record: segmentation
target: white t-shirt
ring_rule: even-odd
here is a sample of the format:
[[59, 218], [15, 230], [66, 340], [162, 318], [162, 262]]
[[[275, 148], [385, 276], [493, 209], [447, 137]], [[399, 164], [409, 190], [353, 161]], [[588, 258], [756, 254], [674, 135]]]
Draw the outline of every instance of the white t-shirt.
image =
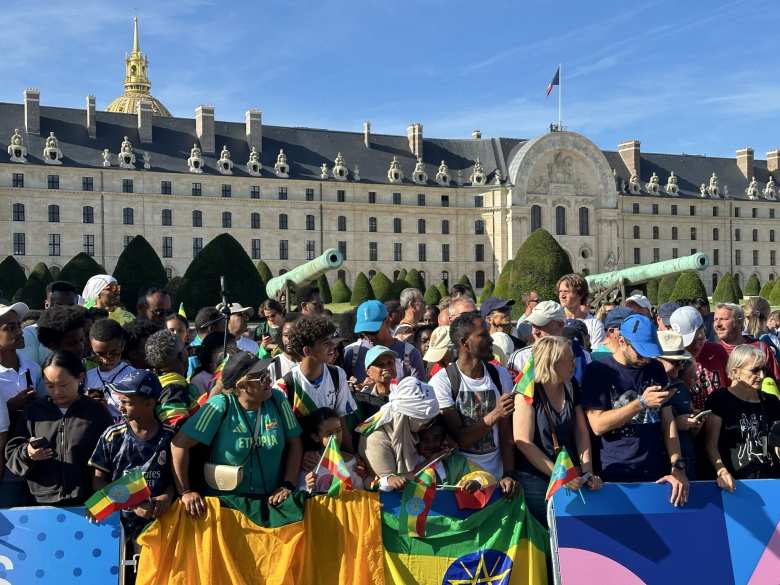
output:
[[332, 408], [339, 416], [347, 416], [356, 410], [356, 404], [351, 394], [347, 381], [346, 374], [342, 368], [335, 366], [338, 372], [338, 388], [335, 388], [327, 367], [323, 364], [321, 376], [317, 384], [312, 383], [302, 373], [299, 367], [295, 367], [291, 371], [294, 382], [311, 398], [317, 408], [326, 407]]
[[48, 393], [44, 382], [42, 378], [41, 369], [38, 364], [29, 360], [17, 352], [19, 363], [19, 371], [10, 368], [6, 368], [0, 365], [0, 398], [4, 403], [15, 396], [28, 387], [25, 372], [29, 371], [33, 387], [36, 391], [37, 397], [45, 397]]
[[98, 367], [87, 371], [84, 388], [87, 390], [96, 389], [102, 390], [106, 401], [109, 412], [115, 421], [121, 420], [121, 414], [119, 410], [119, 404], [114, 397], [111, 392], [106, 391], [106, 384], [119, 382], [137, 370], [131, 366], [126, 362], [120, 360], [119, 364], [109, 371], [101, 371]]
[[34, 362], [41, 367], [52, 351], [41, 343], [38, 339], [38, 327], [36, 323], [23, 328], [23, 336], [25, 343], [25, 347], [19, 350], [18, 353], [29, 361]]
[[236, 344], [239, 350], [248, 352], [254, 355], [256, 355], [259, 349], [259, 345], [253, 340], [248, 337], [242, 335], [236, 340]]
[[578, 319], [585, 324], [589, 334], [591, 347], [595, 347], [603, 342], [605, 338], [605, 332], [603, 323], [591, 314], [589, 313], [584, 319]]
[[[450, 381], [445, 368], [433, 375], [429, 383], [434, 389], [441, 410], [454, 406], [465, 420], [480, 420], [496, 406], [499, 395], [510, 393], [513, 387], [511, 376], [507, 370], [500, 366], [495, 366], [498, 372], [502, 388], [497, 390], [491, 379], [486, 367], [483, 366], [483, 378], [473, 379], [460, 372], [461, 383], [457, 396], [457, 405], [453, 399]], [[494, 425], [489, 433], [477, 441], [468, 449], [461, 449], [461, 453], [471, 462], [498, 478], [503, 477], [503, 467], [501, 458], [498, 425]]]
[[[274, 362], [268, 368], [275, 368], [272, 372], [272, 379], [277, 380], [283, 377], [294, 368], [297, 367], [298, 363], [288, 357], [283, 352], [274, 358]], [[278, 358], [279, 370], [281, 371], [276, 372], [276, 358]]]
[[507, 366], [517, 373], [520, 373], [532, 354], [533, 345], [530, 345], [513, 352], [510, 356], [507, 362]]

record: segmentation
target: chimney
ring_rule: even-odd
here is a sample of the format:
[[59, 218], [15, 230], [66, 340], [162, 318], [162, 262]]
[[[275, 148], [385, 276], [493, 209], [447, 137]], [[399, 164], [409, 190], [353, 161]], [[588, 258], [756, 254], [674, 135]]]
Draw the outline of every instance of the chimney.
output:
[[474, 129], [472, 132], [472, 139], [477, 140], [481, 139], [481, 130], [479, 129]]
[[748, 181], [751, 180], [754, 175], [754, 152], [752, 148], [747, 147], [736, 151], [737, 165], [742, 174]]
[[416, 156], [414, 157], [422, 158], [423, 154], [423, 126], [420, 122], [411, 124], [407, 128], [407, 135], [411, 152]]
[[200, 145], [201, 150], [205, 154], [213, 154], [215, 150], [214, 119], [214, 106], [199, 105], [196, 111], [196, 132]]
[[767, 158], [767, 168], [768, 172], [773, 173], [780, 171], [780, 150], [775, 149], [768, 152], [766, 156]]
[[245, 112], [245, 129], [247, 144], [250, 151], [254, 146], [258, 153], [262, 152], [262, 114], [259, 110], [251, 109]]
[[630, 176], [633, 175], [640, 176], [640, 140], [630, 140], [618, 145], [618, 151], [620, 156], [627, 168]]
[[90, 139], [96, 139], [96, 103], [94, 95], [88, 95], [86, 99], [86, 127], [88, 131], [88, 135]]
[[40, 91], [36, 89], [27, 88], [24, 93], [24, 106], [25, 124], [26, 132], [29, 134], [40, 134]]
[[364, 144], [366, 148], [370, 148], [371, 126], [371, 121], [363, 121], [363, 128]]
[[152, 119], [153, 111], [151, 103], [144, 101], [140, 101], [138, 104], [137, 117], [138, 115], [138, 129], [140, 141], [142, 143], [151, 143], [153, 131]]

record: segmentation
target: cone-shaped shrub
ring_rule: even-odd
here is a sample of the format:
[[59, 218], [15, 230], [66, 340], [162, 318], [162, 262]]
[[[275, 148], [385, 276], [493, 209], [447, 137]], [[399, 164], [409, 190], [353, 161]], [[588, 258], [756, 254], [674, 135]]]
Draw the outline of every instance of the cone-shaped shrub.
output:
[[424, 295], [424, 301], [426, 305], [437, 305], [441, 299], [438, 289], [434, 285], [429, 286]]
[[449, 292], [446, 285], [443, 281], [440, 281], [436, 286], [437, 289], [439, 293], [440, 299], [445, 297], [449, 295]]
[[318, 277], [316, 285], [319, 291], [321, 301], [325, 304], [332, 303], [332, 293], [327, 276], [328, 275], [323, 274]]
[[118, 258], [113, 274], [121, 286], [121, 302], [129, 310], [135, 312], [138, 298], [142, 291], [152, 287], [163, 288], [168, 281], [162, 262], [154, 249], [143, 236], [137, 235], [132, 239]]
[[352, 292], [346, 283], [341, 279], [337, 279], [334, 284], [331, 290], [332, 302], [335, 303], [347, 303], [351, 301]]
[[405, 280], [409, 283], [411, 287], [417, 288], [421, 293], [425, 291], [425, 284], [420, 274], [417, 270], [413, 268], [407, 272]]
[[259, 275], [264, 285], [273, 277], [272, 273], [269, 267], [265, 261], [259, 260], [256, 264], [256, 268]]
[[24, 269], [13, 256], [7, 256], [0, 264], [0, 296], [7, 301], [10, 301], [18, 290], [24, 287], [27, 280]]
[[757, 275], [753, 274], [748, 280], [744, 288], [744, 292], [745, 296], [756, 296], [760, 295], [761, 285]]
[[657, 298], [657, 305], [659, 306], [669, 301], [670, 297], [674, 290], [679, 274], [678, 273], [664, 275], [659, 284]]
[[486, 299], [493, 295], [494, 289], [494, 284], [492, 280], [487, 280], [479, 297], [479, 302], [482, 303]]
[[370, 279], [370, 284], [374, 294], [374, 298], [383, 302], [390, 300], [394, 297], [393, 283], [389, 279], [383, 272], [379, 271]]
[[359, 272], [356, 278], [350, 301], [353, 306], [357, 306], [366, 300], [374, 299], [374, 293], [370, 283], [366, 276], [363, 272]]
[[713, 291], [712, 299], [713, 303], [734, 303], [738, 302], [734, 285], [734, 279], [731, 273], [727, 272], [720, 279], [714, 292]]
[[658, 292], [660, 281], [659, 279], [653, 279], [647, 282], [647, 296], [650, 301], [652, 305], [658, 305]]
[[90, 256], [82, 252], [73, 257], [70, 261], [64, 265], [57, 279], [69, 282], [74, 285], [79, 292], [82, 291], [87, 281], [93, 276], [99, 274], [106, 274], [106, 270]]
[[697, 271], [693, 270], [686, 270], [679, 275], [675, 287], [669, 299], [671, 301], [675, 301], [684, 299], [707, 298], [706, 288], [701, 280]]
[[774, 286], [775, 286], [776, 280], [770, 280], [763, 285], [760, 290], [759, 294], [763, 299], [769, 300]]
[[36, 309], [43, 310], [46, 297], [46, 287], [53, 279], [46, 265], [41, 262], [34, 266], [26, 283], [20, 290], [17, 297], [14, 299], [25, 303], [32, 309]]

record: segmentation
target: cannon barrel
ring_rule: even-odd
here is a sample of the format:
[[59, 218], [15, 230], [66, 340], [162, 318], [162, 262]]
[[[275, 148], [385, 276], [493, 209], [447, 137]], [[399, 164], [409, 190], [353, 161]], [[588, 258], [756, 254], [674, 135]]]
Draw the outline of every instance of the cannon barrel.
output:
[[591, 291], [609, 288], [617, 285], [622, 281], [629, 285], [642, 283], [657, 278], [687, 270], [703, 270], [709, 266], [709, 260], [706, 254], [700, 252], [695, 254], [674, 259], [614, 271], [591, 275], [585, 277]]
[[286, 282], [290, 282], [293, 286], [299, 286], [316, 279], [327, 271], [339, 268], [343, 263], [343, 257], [340, 251], [336, 249], [328, 249], [322, 255], [283, 274], [269, 280], [266, 284], [266, 292], [269, 298], [275, 298], [279, 292], [283, 289]]

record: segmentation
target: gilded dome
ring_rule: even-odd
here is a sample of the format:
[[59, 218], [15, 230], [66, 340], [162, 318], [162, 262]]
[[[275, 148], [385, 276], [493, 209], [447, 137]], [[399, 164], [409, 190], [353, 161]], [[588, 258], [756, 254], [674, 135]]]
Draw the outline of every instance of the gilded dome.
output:
[[133, 49], [126, 57], [126, 71], [123, 95], [112, 101], [106, 109], [110, 112], [114, 112], [136, 114], [139, 102], [147, 102], [151, 104], [154, 115], [166, 117], [171, 117], [170, 112], [161, 102], [150, 93], [151, 83], [148, 77], [148, 59], [139, 49], [138, 21], [136, 16], [134, 20]]

